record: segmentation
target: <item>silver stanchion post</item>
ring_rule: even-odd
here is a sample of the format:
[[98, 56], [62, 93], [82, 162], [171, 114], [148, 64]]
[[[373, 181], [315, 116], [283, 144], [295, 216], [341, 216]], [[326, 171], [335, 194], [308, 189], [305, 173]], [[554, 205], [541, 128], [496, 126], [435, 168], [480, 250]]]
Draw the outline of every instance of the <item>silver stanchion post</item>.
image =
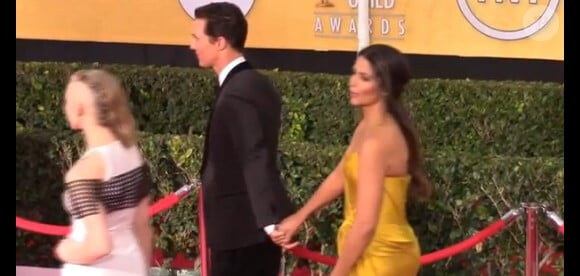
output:
[[197, 180], [193, 180], [193, 181], [189, 183], [184, 185], [174, 193], [176, 195], [180, 197], [184, 197], [188, 195], [192, 191], [194, 187], [199, 187], [201, 183]]
[[554, 210], [550, 208], [545, 204], [544, 203], [543, 208], [543, 209], [546, 215], [554, 225], [555, 226], [557, 231], [564, 235], [564, 221]]
[[524, 209], [520, 207], [521, 208], [514, 208], [505, 213], [501, 218], [501, 219], [505, 224], [507, 226], [517, 219], [523, 214], [524, 210]]

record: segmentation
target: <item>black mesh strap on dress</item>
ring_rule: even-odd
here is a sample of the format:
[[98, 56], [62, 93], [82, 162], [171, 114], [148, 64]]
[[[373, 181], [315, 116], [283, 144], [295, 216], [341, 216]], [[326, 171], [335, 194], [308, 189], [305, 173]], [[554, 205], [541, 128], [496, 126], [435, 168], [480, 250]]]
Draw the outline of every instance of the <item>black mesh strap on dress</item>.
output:
[[146, 164], [145, 164], [141, 166], [141, 168], [142, 176], [139, 187], [137, 188], [138, 192], [138, 196], [139, 200], [141, 200], [149, 195], [153, 186], [153, 182], [150, 167]]
[[149, 195], [152, 184], [150, 171], [147, 165], [143, 165], [125, 173], [113, 177], [104, 183], [103, 187], [100, 194], [100, 199], [108, 213], [121, 210], [123, 209], [136, 207], [142, 199]]
[[71, 206], [71, 216], [76, 219], [80, 219], [88, 216], [97, 214], [99, 212], [101, 187], [102, 187], [102, 181], [93, 179], [83, 179], [72, 181], [67, 183], [67, 191]]

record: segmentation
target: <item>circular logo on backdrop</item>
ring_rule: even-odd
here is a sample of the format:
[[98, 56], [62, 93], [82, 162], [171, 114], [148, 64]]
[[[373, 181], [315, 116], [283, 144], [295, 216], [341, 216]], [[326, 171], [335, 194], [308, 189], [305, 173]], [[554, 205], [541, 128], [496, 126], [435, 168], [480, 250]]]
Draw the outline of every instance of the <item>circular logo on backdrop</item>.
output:
[[[194, 13], [195, 9], [201, 6], [203, 6], [213, 2], [217, 2], [219, 1], [205, 0], [178, 0], [181, 6], [189, 16], [193, 19], [195, 18]], [[244, 15], [247, 15], [251, 8], [255, 0], [227, 0], [221, 2], [227, 2], [232, 3], [236, 5], [240, 8]]]
[[[528, 5], [529, 7], [523, 18], [521, 27], [510, 29], [490, 25], [490, 19], [485, 20], [478, 16], [473, 7], [471, 7], [467, 0], [456, 0], [460, 10], [470, 24], [477, 30], [483, 34], [490, 37], [501, 40], [517, 40], [529, 37], [539, 32], [545, 28], [553, 17], [557, 16], [556, 11], [559, 4], [560, 0], [546, 0], [547, 5], [538, 5], [538, 0], [505, 0], [501, 1], [495, 0], [479, 0], [471, 5], [484, 4], [511, 5]], [[548, 28], [552, 34], [556, 32], [554, 28]], [[544, 7], [541, 10], [537, 7]]]

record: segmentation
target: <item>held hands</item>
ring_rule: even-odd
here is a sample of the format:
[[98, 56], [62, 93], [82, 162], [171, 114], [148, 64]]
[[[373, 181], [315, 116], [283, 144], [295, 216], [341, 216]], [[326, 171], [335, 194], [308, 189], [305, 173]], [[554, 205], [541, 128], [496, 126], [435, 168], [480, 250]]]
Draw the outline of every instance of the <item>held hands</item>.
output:
[[303, 220], [299, 218], [295, 213], [285, 219], [279, 224], [277, 225], [275, 230], [269, 235], [272, 241], [280, 246], [285, 249], [290, 249], [298, 245], [300, 242], [290, 242], [298, 230], [301, 225]]
[[[281, 247], [286, 250], [296, 247], [300, 243], [296, 241], [292, 243], [292, 239], [302, 224], [304, 220], [296, 214], [294, 214], [289, 216], [277, 225], [274, 231], [269, 234], [273, 242]], [[344, 271], [335, 267], [331, 272], [330, 276], [347, 276], [349, 271]]]

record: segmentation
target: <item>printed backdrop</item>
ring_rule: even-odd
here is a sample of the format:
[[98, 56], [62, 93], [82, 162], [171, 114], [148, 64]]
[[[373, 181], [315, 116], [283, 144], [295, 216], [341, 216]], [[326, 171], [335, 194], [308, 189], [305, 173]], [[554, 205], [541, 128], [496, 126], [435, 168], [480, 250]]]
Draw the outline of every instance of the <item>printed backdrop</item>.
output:
[[[370, 19], [371, 43], [388, 43], [408, 53], [438, 55], [479, 56], [563, 60], [564, 26], [564, 0], [370, 0]], [[16, 4], [16, 38], [50, 39], [56, 40], [188, 45], [193, 11], [197, 6], [212, 2], [208, 0], [17, 0]], [[240, 6], [249, 20], [250, 28], [247, 46], [253, 48], [328, 50], [348, 50], [353, 51], [357, 49], [357, 10], [358, 0], [229, 0]]]

